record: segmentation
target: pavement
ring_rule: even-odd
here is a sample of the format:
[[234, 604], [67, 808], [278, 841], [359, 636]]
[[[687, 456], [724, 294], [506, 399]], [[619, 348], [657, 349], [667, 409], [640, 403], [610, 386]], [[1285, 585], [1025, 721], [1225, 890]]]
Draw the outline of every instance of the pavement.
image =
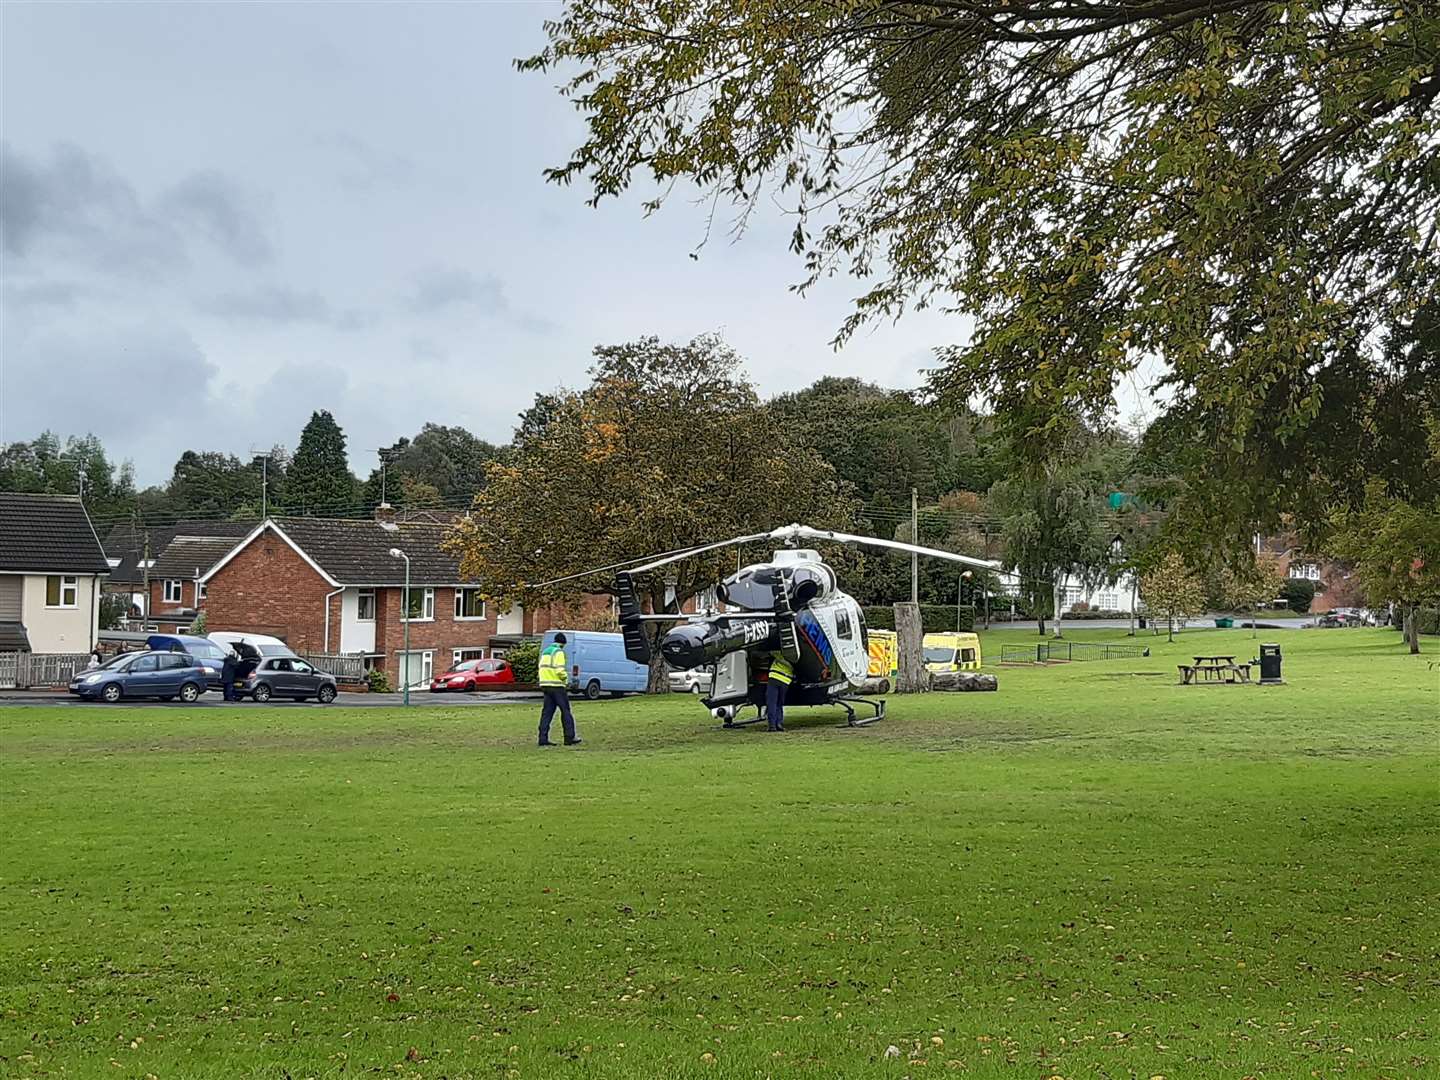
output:
[[[423, 690], [411, 692], [410, 707], [467, 707], [494, 704], [532, 703], [540, 700], [540, 692], [435, 693]], [[103, 703], [83, 700], [65, 690], [0, 690], [0, 706], [75, 707], [101, 707]], [[403, 694], [349, 693], [342, 691], [332, 706], [324, 706], [313, 700], [299, 702], [277, 698], [271, 700], [269, 706], [287, 708], [370, 707], [400, 707], [404, 705]], [[210, 691], [193, 704], [145, 699], [123, 700], [110, 708], [143, 706], [150, 707], [193, 709], [256, 708], [252, 701], [225, 702], [218, 692]]]
[[[1066, 619], [1062, 621], [1062, 630], [1099, 629], [1113, 630], [1118, 629], [1128, 630], [1131, 624], [1129, 618], [1119, 619], [1096, 619], [1074, 620]], [[1266, 620], [1263, 616], [1258, 620], [1262, 627], [1287, 630], [1309, 628], [1315, 626], [1315, 618], [1311, 616], [1303, 618]], [[1036, 621], [1024, 621], [1006, 622], [992, 621], [990, 630], [1011, 629], [1036, 631], [1038, 627]], [[1209, 615], [1188, 620], [1186, 628], [1191, 631], [1215, 628], [1214, 619], [1225, 615]], [[1152, 628], [1136, 632], [1137, 638], [1152, 634]], [[1165, 633], [1165, 624], [1160, 622], [1160, 633]], [[1236, 628], [1240, 628], [1240, 621], [1249, 621], [1248, 617], [1236, 622]], [[1053, 626], [1053, 622], [1047, 622], [1047, 633]]]

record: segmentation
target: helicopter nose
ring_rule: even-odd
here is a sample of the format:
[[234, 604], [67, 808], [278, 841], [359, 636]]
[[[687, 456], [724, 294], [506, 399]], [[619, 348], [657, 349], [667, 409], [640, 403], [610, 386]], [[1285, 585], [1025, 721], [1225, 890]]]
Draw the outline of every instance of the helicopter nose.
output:
[[704, 663], [706, 658], [708, 639], [714, 636], [718, 628], [708, 623], [679, 625], [667, 633], [660, 646], [661, 655], [672, 668], [688, 669]]

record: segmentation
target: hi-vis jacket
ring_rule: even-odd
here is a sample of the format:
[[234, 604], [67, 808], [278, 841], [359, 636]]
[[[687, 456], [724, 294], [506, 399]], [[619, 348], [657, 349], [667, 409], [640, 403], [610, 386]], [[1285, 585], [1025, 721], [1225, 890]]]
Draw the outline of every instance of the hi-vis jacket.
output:
[[782, 654], [777, 652], [772, 655], [769, 678], [773, 681], [787, 685], [793, 683], [794, 673], [793, 664]]
[[543, 651], [539, 659], [538, 670], [538, 680], [541, 687], [546, 689], [565, 688], [568, 684], [566, 655], [562, 647], [552, 644]]

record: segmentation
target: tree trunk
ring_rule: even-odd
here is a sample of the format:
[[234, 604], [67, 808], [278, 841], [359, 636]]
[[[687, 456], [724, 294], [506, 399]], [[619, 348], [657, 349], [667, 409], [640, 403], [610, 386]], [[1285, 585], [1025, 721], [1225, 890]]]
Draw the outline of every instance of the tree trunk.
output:
[[664, 624], [655, 624], [654, 630], [650, 631], [651, 643], [651, 655], [649, 663], [646, 694], [668, 693], [668, 670], [660, 651], [660, 643], [668, 626]]
[[1167, 622], [1168, 640], [1173, 642], [1174, 638], [1174, 620], [1173, 615], [1167, 616]]
[[1418, 612], [1417, 605], [1411, 604], [1407, 608], [1404, 620], [1404, 636], [1411, 654], [1420, 654], [1420, 646], [1418, 628]]
[[930, 688], [929, 674], [924, 667], [922, 622], [919, 605], [907, 602], [894, 604], [894, 619], [898, 642], [898, 668], [896, 692], [901, 694], [927, 692]]
[[1062, 592], [1060, 580], [1057, 576], [1052, 585], [1053, 636], [1057, 639], [1062, 637]]

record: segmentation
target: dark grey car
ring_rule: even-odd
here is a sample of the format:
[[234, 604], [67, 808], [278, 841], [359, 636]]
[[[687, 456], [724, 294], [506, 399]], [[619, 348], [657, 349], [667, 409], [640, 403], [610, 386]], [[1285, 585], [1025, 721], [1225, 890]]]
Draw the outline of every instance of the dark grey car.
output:
[[264, 657], [237, 688], [240, 695], [252, 697], [255, 701], [263, 703], [275, 697], [286, 697], [298, 700], [313, 698], [324, 704], [332, 703], [337, 693], [336, 679], [332, 674], [321, 672], [300, 657]]

